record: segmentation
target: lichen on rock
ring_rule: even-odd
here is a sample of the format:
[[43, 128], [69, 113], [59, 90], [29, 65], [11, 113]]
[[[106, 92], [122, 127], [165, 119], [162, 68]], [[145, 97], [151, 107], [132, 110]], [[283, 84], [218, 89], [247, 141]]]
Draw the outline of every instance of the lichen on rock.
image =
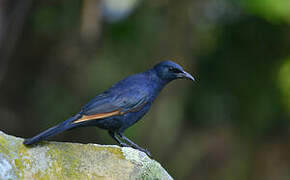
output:
[[160, 164], [154, 160], [151, 159], [144, 153], [134, 149], [126, 147], [121, 148], [121, 147], [114, 145], [81, 144], [75, 143], [49, 142], [43, 142], [33, 146], [27, 147], [22, 144], [23, 139], [7, 135], [0, 131], [0, 180], [13, 179], [65, 179], [165, 179], [173, 179]]

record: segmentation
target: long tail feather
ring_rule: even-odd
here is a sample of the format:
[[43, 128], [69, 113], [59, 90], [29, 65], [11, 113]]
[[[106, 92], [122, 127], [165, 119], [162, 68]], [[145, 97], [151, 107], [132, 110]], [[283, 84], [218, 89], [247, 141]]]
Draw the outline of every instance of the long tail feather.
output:
[[75, 116], [74, 116], [59, 124], [46, 130], [35, 136], [31, 138], [26, 139], [22, 144], [29, 145], [36, 143], [45, 139], [47, 139], [47, 138], [62, 132], [66, 130], [68, 130], [73, 128], [76, 126], [73, 124], [71, 124], [71, 122], [76, 120], [80, 118], [82, 116], [78, 114]]

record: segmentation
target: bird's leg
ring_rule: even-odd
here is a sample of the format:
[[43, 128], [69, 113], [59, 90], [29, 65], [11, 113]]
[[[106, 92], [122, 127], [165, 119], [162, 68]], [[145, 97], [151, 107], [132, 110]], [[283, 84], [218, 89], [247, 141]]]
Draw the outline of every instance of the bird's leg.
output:
[[131, 147], [129, 145], [123, 142], [117, 137], [115, 132], [111, 131], [108, 131], [109, 135], [116, 141], [119, 143], [121, 147]]
[[129, 143], [130, 145], [131, 143], [131, 147], [132, 147], [146, 153], [149, 157], [152, 157], [150, 152], [147, 150], [142, 148], [138, 145], [136, 144], [128, 138], [126, 136], [125, 137], [123, 133], [118, 133], [118, 134], [121, 138], [122, 139]]

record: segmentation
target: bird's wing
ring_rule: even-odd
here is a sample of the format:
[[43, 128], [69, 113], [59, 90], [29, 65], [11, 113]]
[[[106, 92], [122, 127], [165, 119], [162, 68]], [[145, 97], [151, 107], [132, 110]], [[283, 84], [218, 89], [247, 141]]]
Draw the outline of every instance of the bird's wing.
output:
[[83, 116], [79, 119], [73, 122], [73, 123], [77, 123], [91, 120], [96, 119], [100, 119], [113, 116], [121, 115], [130, 112], [134, 112], [139, 110], [146, 104], [147, 100], [147, 95], [143, 90], [129, 89], [120, 93], [120, 92], [116, 94], [114, 93], [104, 93], [97, 96], [93, 99], [86, 105], [82, 108], [81, 114], [83, 114]]

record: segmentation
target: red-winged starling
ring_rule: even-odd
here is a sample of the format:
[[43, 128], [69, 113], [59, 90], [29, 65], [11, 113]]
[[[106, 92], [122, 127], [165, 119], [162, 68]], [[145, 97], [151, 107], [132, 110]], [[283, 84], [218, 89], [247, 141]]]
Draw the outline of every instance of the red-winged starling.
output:
[[148, 111], [156, 97], [166, 84], [176, 79], [188, 79], [194, 81], [193, 76], [188, 73], [179, 65], [172, 61], [164, 61], [159, 63], [152, 68], [142, 73], [132, 75], [124, 79], [112, 86], [107, 90], [93, 98], [91, 101], [82, 108], [80, 112], [63, 122], [31, 138], [26, 139], [23, 143], [26, 145], [30, 145], [36, 143], [49, 137], [64, 131], [79, 127], [92, 126], [96, 126], [100, 128], [108, 130], [110, 136], [119, 143], [122, 147], [132, 147], [144, 152], [148, 155], [151, 156], [148, 150], [142, 148], [123, 135], [124, 131], [142, 118]]

